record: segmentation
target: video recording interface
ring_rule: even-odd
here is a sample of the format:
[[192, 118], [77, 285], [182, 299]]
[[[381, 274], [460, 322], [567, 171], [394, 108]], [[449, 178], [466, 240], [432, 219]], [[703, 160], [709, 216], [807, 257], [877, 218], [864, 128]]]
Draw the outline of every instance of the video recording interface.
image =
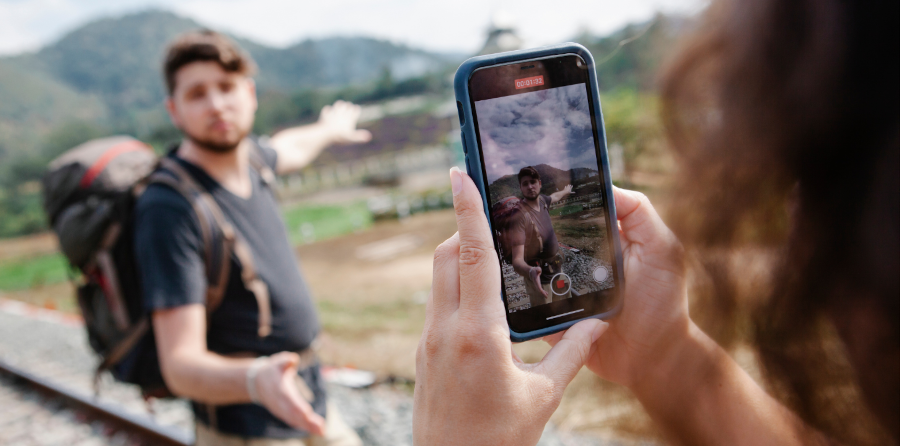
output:
[[499, 254], [509, 313], [578, 297], [599, 297], [602, 291], [613, 288], [615, 284], [610, 238], [603, 193], [604, 181], [598, 160], [586, 83], [579, 83], [547, 89], [542, 75], [514, 79], [515, 90], [511, 95], [475, 101], [476, 123], [479, 131], [493, 230]]

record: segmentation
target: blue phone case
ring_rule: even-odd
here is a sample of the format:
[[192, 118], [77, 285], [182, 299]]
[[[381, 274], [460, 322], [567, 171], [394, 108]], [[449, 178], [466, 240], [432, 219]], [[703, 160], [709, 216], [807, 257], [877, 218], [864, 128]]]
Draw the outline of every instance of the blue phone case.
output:
[[[468, 82], [472, 74], [479, 68], [567, 54], [579, 55], [585, 62], [589, 72], [589, 93], [593, 99], [594, 115], [598, 119], [597, 128], [600, 134], [595, 136], [600, 143], [600, 161], [605, 180], [605, 198], [612, 223], [617, 221], [612, 185], [609, 170], [605, 130], [601, 108], [594, 59], [586, 48], [576, 43], [566, 43], [558, 45], [473, 57], [462, 63], [455, 73], [454, 86], [461, 126], [461, 135], [467, 170], [481, 193], [486, 216], [490, 225], [489, 207], [481, 162], [480, 149], [475, 130], [468, 87]], [[618, 284], [617, 289], [618, 297], [616, 306], [609, 311], [577, 320], [567, 322], [537, 330], [521, 333], [510, 330], [510, 337], [513, 342], [520, 342], [545, 336], [566, 329], [582, 320], [593, 318], [607, 319], [619, 313], [623, 305], [624, 276], [621, 248], [617, 230], [611, 230], [614, 246]], [[504, 305], [505, 300], [501, 294]], [[500, 291], [505, 295], [505, 290]]]

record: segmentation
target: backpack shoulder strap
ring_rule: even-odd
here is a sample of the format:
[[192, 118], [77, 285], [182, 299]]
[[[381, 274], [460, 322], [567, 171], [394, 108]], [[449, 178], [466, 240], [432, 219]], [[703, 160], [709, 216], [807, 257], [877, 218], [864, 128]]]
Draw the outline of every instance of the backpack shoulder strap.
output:
[[263, 157], [261, 150], [262, 150], [261, 142], [256, 139], [251, 139], [252, 144], [249, 155], [249, 162], [252, 168], [258, 172], [267, 186], [272, 187], [276, 178], [275, 174], [271, 167], [268, 165]]
[[[530, 223], [531, 229], [531, 234], [536, 238], [538, 246], [540, 246], [539, 254], [543, 252], [543, 239], [540, 231], [537, 226], [541, 226], [539, 222], [534, 219], [534, 217], [529, 209], [522, 209], [523, 219], [527, 222], [526, 224]], [[524, 202], [520, 205], [525, 206], [530, 206]], [[525, 232], [528, 234], [528, 231]]]
[[206, 302], [208, 314], [212, 312], [220, 303], [226, 287], [230, 266], [229, 260], [234, 243], [234, 232], [230, 224], [221, 217], [222, 223], [218, 222], [221, 211], [206, 191], [174, 160], [167, 157], [162, 157], [158, 166], [172, 174], [170, 175], [157, 169], [150, 177], [148, 183], [154, 183], [166, 185], [178, 192], [186, 199], [193, 209], [199, 223], [204, 252], [204, 258], [207, 280]]
[[178, 192], [188, 200], [198, 218], [204, 245], [204, 253], [207, 276], [207, 289], [206, 298], [207, 314], [211, 314], [222, 303], [230, 272], [230, 257], [233, 252], [241, 264], [241, 278], [246, 288], [254, 294], [259, 308], [259, 336], [264, 337], [271, 333], [271, 308], [268, 287], [257, 275], [250, 249], [224, 216], [220, 208], [210, 194], [176, 161], [165, 156], [160, 161], [159, 167], [171, 173], [172, 176], [158, 170], [150, 176], [149, 183], [165, 184]]

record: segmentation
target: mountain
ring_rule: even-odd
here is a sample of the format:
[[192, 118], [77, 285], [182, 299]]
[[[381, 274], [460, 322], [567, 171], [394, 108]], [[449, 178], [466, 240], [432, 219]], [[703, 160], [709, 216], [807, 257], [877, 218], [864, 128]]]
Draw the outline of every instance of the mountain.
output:
[[[102, 19], [88, 24], [67, 34], [57, 42], [33, 54], [9, 58], [9, 62], [30, 70], [44, 72], [81, 92], [98, 94], [114, 107], [148, 107], [157, 105], [163, 96], [161, 69], [165, 45], [180, 33], [203, 27], [192, 20], [164, 11], [149, 11], [120, 17]], [[266, 46], [243, 38], [234, 38], [255, 60], [259, 66], [258, 87], [263, 91], [272, 89], [285, 91], [326, 86], [338, 86], [376, 80], [387, 67], [396, 78], [405, 78], [440, 69], [454, 58], [371, 38], [351, 37], [304, 41], [284, 49]]]
[[83, 119], [92, 121], [106, 119], [106, 106], [100, 98], [91, 94], [85, 94], [45, 73], [39, 72], [30, 73], [13, 64], [0, 59], [0, 163], [9, 154], [31, 149], [41, 144], [43, 136], [50, 132], [57, 124], [72, 119], [73, 112]]
[[[144, 133], [167, 123], [161, 106], [164, 95], [161, 67], [166, 44], [179, 33], [203, 27], [196, 22], [165, 11], [147, 11], [120, 17], [102, 19], [84, 25], [34, 53], [0, 58], [0, 143], [0, 154], [35, 147], [46, 129], [72, 121], [84, 121], [103, 127]], [[274, 48], [241, 38], [234, 38], [259, 64], [258, 89], [262, 93], [275, 91], [289, 93], [300, 90], [324, 87], [339, 87], [376, 81], [389, 73], [392, 79], [400, 80], [442, 70], [459, 61], [458, 56], [433, 53], [371, 38], [354, 37], [306, 40], [286, 48]], [[20, 129], [9, 135], [5, 129]]]

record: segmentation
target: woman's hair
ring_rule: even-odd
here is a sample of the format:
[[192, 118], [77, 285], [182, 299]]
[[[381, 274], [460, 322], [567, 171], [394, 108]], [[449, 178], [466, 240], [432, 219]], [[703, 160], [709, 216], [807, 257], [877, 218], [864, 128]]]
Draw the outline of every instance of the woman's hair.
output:
[[734, 278], [743, 273], [721, 254], [752, 250], [776, 252], [769, 264], [772, 280], [752, 311], [750, 336], [758, 351], [769, 388], [805, 420], [839, 440], [854, 442], [878, 441], [867, 424], [847, 424], [856, 420], [853, 405], [862, 401], [890, 435], [900, 439], [900, 307], [900, 156], [900, 13], [897, 2], [821, 0], [736, 0], [714, 3], [692, 37], [664, 70], [661, 86], [663, 123], [679, 164], [673, 227], [685, 243], [697, 252], [719, 295], [718, 308], [732, 310], [739, 305]]

